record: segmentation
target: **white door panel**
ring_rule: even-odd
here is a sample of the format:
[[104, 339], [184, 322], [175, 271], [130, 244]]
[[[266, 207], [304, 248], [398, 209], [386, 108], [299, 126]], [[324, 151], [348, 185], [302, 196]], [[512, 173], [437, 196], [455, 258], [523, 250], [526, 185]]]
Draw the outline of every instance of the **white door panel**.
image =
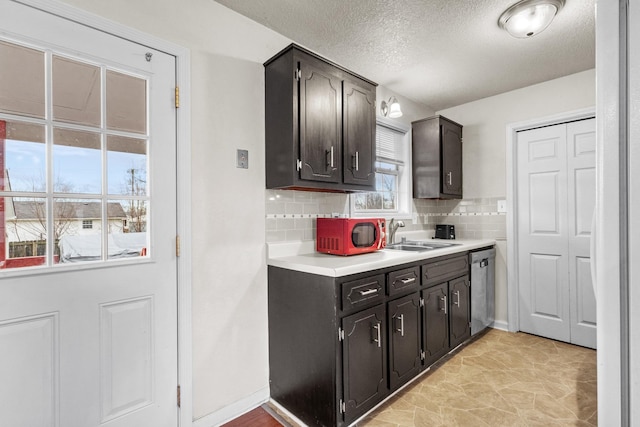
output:
[[566, 285], [567, 264], [566, 185], [566, 170], [563, 166], [566, 162], [566, 133], [554, 127], [547, 127], [518, 133], [518, 178], [519, 246], [519, 282], [521, 299], [520, 306], [520, 330], [565, 341], [570, 339], [569, 308], [569, 297]]
[[595, 120], [592, 119], [535, 129], [518, 133], [518, 242], [520, 306], [520, 330], [589, 347], [595, 347], [595, 298], [591, 282], [589, 252], [591, 218], [595, 202]]
[[13, 426], [57, 426], [57, 393], [56, 389], [58, 373], [58, 317], [57, 312], [34, 317], [7, 320], [0, 324], [0, 361], [0, 376], [3, 382], [13, 385], [12, 393], [3, 396], [0, 406], [2, 425]]
[[571, 299], [571, 342], [579, 345], [596, 348], [596, 324], [595, 320], [596, 310], [595, 294], [590, 273], [590, 246], [592, 217], [595, 206], [596, 191], [595, 156], [596, 139], [595, 128], [595, 119], [567, 123], [567, 136], [569, 148], [568, 152], [567, 165], [569, 180], [568, 184], [570, 193], [568, 211], [570, 227], [569, 238], [569, 260], [572, 267], [569, 271], [569, 284]]
[[[25, 46], [44, 58], [45, 89], [44, 119], [3, 109], [0, 99], [0, 122], [32, 124], [45, 129], [47, 173], [51, 182], [36, 197], [52, 210], [72, 199], [83, 205], [99, 204], [98, 220], [83, 220], [81, 226], [64, 235], [85, 243], [79, 255], [97, 251], [91, 258], [71, 257], [74, 263], [63, 263], [51, 243], [59, 237], [50, 226], [43, 233], [48, 246], [40, 266], [0, 270], [0, 425], [20, 427], [58, 426], [63, 427], [90, 427], [104, 424], [112, 427], [177, 426], [177, 270], [175, 252], [176, 222], [176, 126], [173, 99], [175, 84], [175, 57], [8, 0], [0, 0], [0, 41], [8, 45]], [[141, 171], [131, 166], [131, 185], [122, 190], [112, 183], [112, 168], [119, 156], [142, 156], [145, 167]], [[97, 176], [97, 192], [87, 191], [88, 181], [69, 194], [53, 180], [58, 174], [80, 180], [84, 172]], [[67, 119], [75, 106], [89, 105], [94, 96], [98, 96], [96, 126]], [[118, 244], [135, 233], [144, 237], [143, 249], [119, 259]], [[74, 168], [64, 167], [65, 156], [80, 149], [82, 155], [95, 153], [96, 164], [78, 162]], [[13, 190], [5, 184], [0, 190], [1, 207], [31, 194]], [[96, 147], [69, 141], [69, 135], [95, 135]], [[117, 204], [127, 213], [126, 221], [113, 225], [111, 207]], [[65, 89], [84, 92], [64, 93], [55, 83], [66, 79], [78, 83]], [[40, 220], [49, 225], [57, 223], [58, 213], [48, 211]], [[121, 101], [132, 93], [141, 94], [136, 105]], [[133, 217], [133, 204], [144, 207]], [[67, 95], [67, 104], [62, 106], [56, 101]], [[87, 234], [96, 238], [96, 245], [84, 238]], [[143, 117], [143, 124], [131, 122], [137, 116]], [[120, 92], [110, 92], [111, 87], [120, 87]], [[138, 184], [144, 183], [143, 192], [138, 192]], [[93, 113], [89, 107], [81, 116]], [[118, 102], [118, 108], [108, 108]]]

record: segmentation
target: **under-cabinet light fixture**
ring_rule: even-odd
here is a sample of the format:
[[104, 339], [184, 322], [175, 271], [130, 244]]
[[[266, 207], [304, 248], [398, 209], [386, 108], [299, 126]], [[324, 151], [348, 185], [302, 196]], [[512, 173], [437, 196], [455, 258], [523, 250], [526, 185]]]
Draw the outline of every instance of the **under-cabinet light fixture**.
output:
[[565, 4], [565, 0], [523, 0], [516, 3], [503, 12], [498, 21], [499, 27], [504, 29], [512, 36], [518, 38], [529, 38], [539, 33], [548, 27], [553, 20], [555, 16]]
[[395, 96], [392, 96], [388, 102], [382, 101], [381, 104], [380, 109], [383, 116], [391, 118], [400, 118], [403, 114], [399, 103]]

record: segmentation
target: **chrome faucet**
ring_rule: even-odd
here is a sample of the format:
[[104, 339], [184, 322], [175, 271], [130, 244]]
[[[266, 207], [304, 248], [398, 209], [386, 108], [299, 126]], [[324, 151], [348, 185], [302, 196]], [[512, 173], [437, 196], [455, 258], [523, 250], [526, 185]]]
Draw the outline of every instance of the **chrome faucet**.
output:
[[388, 237], [388, 244], [393, 244], [394, 242], [396, 232], [399, 227], [405, 227], [405, 225], [403, 221], [397, 221], [393, 218], [392, 218], [389, 223], [388, 228], [389, 232]]

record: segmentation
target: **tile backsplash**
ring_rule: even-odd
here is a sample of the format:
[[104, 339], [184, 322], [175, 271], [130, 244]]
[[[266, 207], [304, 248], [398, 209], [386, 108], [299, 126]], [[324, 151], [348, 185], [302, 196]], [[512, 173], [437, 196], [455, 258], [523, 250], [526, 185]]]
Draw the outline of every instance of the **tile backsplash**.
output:
[[[349, 195], [340, 193], [330, 193], [287, 190], [266, 190], [266, 242], [315, 240], [315, 220], [319, 217], [329, 217], [334, 214], [349, 215]], [[506, 238], [506, 214], [497, 212], [497, 202], [505, 197], [452, 200], [435, 200], [413, 199], [413, 220], [404, 220], [406, 227], [401, 231], [434, 230], [436, 224], [453, 224], [456, 228], [456, 237], [462, 239], [470, 239], [489, 238], [501, 240]]]

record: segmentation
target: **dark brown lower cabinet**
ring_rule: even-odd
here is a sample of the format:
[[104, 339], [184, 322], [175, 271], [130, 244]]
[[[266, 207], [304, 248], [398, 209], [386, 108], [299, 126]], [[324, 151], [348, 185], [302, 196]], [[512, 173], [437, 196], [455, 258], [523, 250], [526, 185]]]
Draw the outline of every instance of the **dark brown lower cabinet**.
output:
[[424, 302], [424, 313], [423, 340], [425, 344], [425, 366], [429, 366], [470, 337], [470, 297], [468, 276], [465, 275], [426, 289], [422, 291]]
[[387, 393], [387, 365], [386, 320], [384, 303], [374, 307], [343, 318], [342, 325], [344, 336], [342, 343], [345, 423], [349, 423], [365, 413], [385, 397]]
[[424, 364], [429, 366], [446, 354], [449, 350], [449, 333], [448, 310], [448, 287], [447, 282], [427, 289], [422, 292], [424, 303], [424, 316], [423, 337], [425, 357]]
[[395, 390], [418, 374], [422, 366], [421, 353], [421, 310], [419, 292], [414, 293], [388, 302], [389, 348], [389, 385], [391, 390]]
[[450, 347], [453, 349], [470, 337], [470, 292], [468, 276], [463, 276], [450, 281], [448, 285], [449, 287], [449, 307]]
[[330, 277], [270, 266], [268, 271], [270, 397], [310, 427], [347, 427], [470, 336], [470, 307], [467, 253], [439, 257], [423, 262], [416, 262], [340, 277]]

